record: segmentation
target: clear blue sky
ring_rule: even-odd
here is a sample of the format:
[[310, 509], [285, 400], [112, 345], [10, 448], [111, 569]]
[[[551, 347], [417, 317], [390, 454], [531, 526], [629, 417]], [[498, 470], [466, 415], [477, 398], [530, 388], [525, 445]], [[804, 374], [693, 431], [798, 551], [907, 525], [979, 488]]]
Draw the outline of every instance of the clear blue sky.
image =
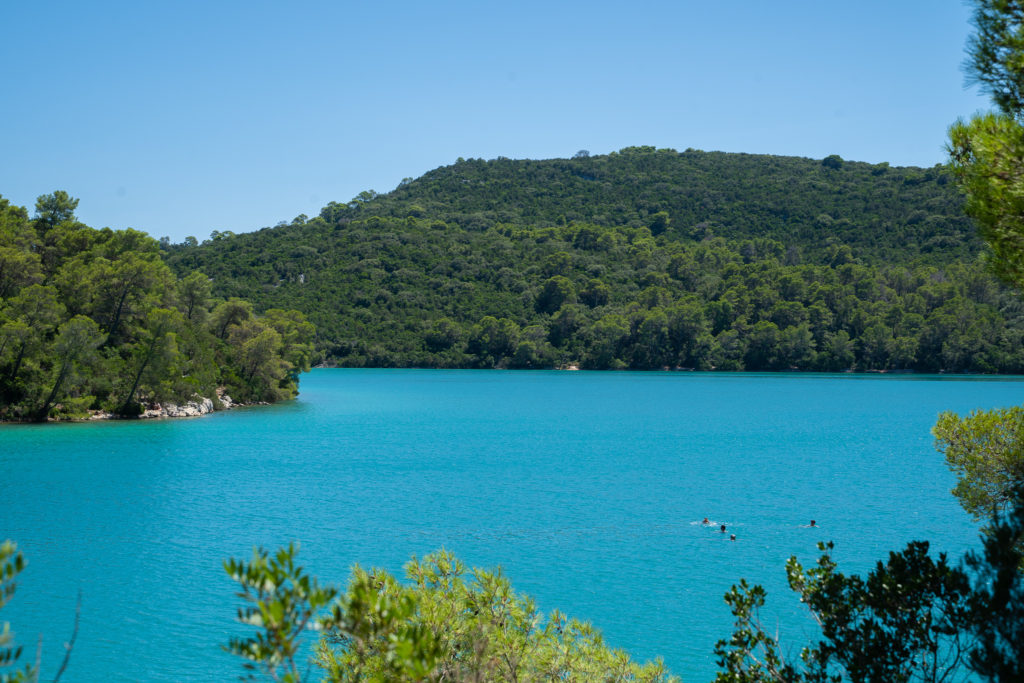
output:
[[575, 2], [227, 2], [207, 1], [58, 2], [37, 0], [0, 5], [0, 73], [6, 94], [0, 107], [0, 195], [31, 209], [37, 196], [61, 188], [80, 198], [78, 217], [93, 227], [132, 227], [179, 242], [188, 234], [203, 239], [213, 230], [249, 231], [318, 210], [329, 201], [347, 201], [363, 190], [391, 191], [406, 176], [413, 177], [462, 157], [552, 158], [569, 156], [583, 148], [597, 155], [632, 145], [823, 157], [834, 152], [849, 160], [928, 166], [944, 161], [944, 133], [956, 118], [987, 107], [987, 99], [964, 87], [963, 59], [971, 9], [959, 0], [757, 1]]

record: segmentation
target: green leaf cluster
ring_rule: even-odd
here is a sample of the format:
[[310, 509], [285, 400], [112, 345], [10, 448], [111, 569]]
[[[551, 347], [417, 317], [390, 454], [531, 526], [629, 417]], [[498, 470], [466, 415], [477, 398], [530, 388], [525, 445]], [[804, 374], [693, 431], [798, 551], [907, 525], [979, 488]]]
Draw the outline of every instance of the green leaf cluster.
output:
[[244, 606], [238, 609], [238, 622], [260, 628], [253, 636], [232, 638], [225, 649], [245, 659], [244, 667], [253, 677], [257, 672], [282, 683], [298, 683], [302, 678], [296, 658], [302, 643], [301, 638], [305, 629], [313, 629], [320, 625], [316, 615], [336, 597], [337, 589], [322, 586], [296, 563], [296, 549], [293, 544], [272, 554], [262, 549], [256, 549], [250, 562], [230, 559], [224, 563], [225, 570], [242, 588], [236, 595], [244, 601]]
[[958, 477], [958, 482], [953, 492], [964, 508], [977, 520], [987, 518], [995, 511], [1005, 511], [1012, 505], [1014, 486], [1024, 481], [1024, 407], [972, 412], [963, 418], [951, 412], [942, 413], [932, 431], [936, 439], [936, 448], [945, 454], [947, 464]]
[[[16, 545], [9, 540], [5, 540], [0, 545], [0, 608], [7, 604], [13, 595], [16, 587], [15, 578], [24, 569], [25, 563], [24, 557], [17, 549]], [[21, 654], [22, 647], [14, 644], [14, 635], [11, 631], [9, 623], [3, 622], [0, 632], [0, 669], [8, 668], [15, 665]], [[29, 665], [24, 668], [13, 672], [0, 672], [0, 683], [26, 683], [36, 680], [37, 673], [33, 666]]]
[[233, 639], [227, 649], [246, 659], [245, 668], [282, 681], [299, 681], [299, 663], [296, 659], [303, 629], [313, 625], [324, 633], [316, 648], [316, 664], [323, 670], [325, 681], [630, 681], [673, 682], [660, 661], [643, 665], [632, 662], [627, 654], [607, 647], [596, 628], [556, 612], [546, 618], [529, 598], [517, 594], [501, 571], [468, 570], [455, 556], [443, 550], [406, 564], [407, 585], [385, 571], [355, 569], [347, 591], [327, 609], [323, 607], [338, 593], [336, 589], [321, 586], [296, 565], [294, 545], [272, 555], [257, 549], [250, 564], [229, 560], [226, 571], [241, 585], [246, 606], [239, 610], [238, 620], [261, 629], [251, 637]]
[[1024, 674], [1024, 572], [1019, 571], [1024, 554], [1024, 487], [1016, 486], [1008, 514], [993, 514], [981, 553], [967, 553], [966, 568], [950, 565], [945, 555], [930, 558], [928, 542], [911, 542], [901, 552], [890, 552], [888, 561], [880, 562], [864, 577], [842, 574], [832, 556], [833, 544], [818, 544], [822, 553], [815, 567], [806, 569], [792, 556], [786, 566], [789, 587], [800, 596], [820, 629], [820, 637], [803, 646], [797, 658], [791, 657], [778, 638], [766, 630], [759, 617], [767, 595], [762, 587], [742, 581], [725, 596], [736, 620], [733, 634], [715, 645], [720, 670], [715, 683], [900, 683], [915, 681], [932, 683], [980, 680], [1019, 681]]
[[1024, 165], [1024, 126], [1016, 119], [1003, 113], [987, 113], [973, 117], [970, 121], [959, 121], [950, 128], [950, 155], [952, 167], [967, 196], [965, 209], [976, 221], [981, 234], [990, 248], [990, 264], [995, 273], [1018, 289], [1024, 288]]

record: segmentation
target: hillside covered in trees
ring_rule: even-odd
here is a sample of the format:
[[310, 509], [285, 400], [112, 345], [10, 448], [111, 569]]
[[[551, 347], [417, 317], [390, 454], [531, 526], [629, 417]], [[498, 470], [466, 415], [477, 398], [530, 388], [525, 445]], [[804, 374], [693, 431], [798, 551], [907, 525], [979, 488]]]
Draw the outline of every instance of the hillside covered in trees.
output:
[[157, 241], [136, 230], [95, 230], [78, 222], [73, 215], [79, 201], [60, 191], [38, 198], [35, 218], [29, 219], [27, 211], [0, 197], [0, 420], [82, 417], [94, 409], [124, 416], [138, 415], [145, 405], [163, 401], [182, 403], [199, 397], [213, 398], [221, 387], [237, 402], [264, 402], [295, 396], [298, 372], [308, 369], [312, 352], [313, 328], [298, 311], [266, 310], [257, 318], [250, 303], [240, 299], [221, 301], [211, 298], [211, 280], [196, 271], [177, 278], [161, 258]]
[[364, 192], [347, 204], [331, 203], [317, 216], [247, 234], [214, 233], [209, 241], [163, 246], [166, 259], [181, 275], [197, 268], [211, 277], [218, 297], [248, 296], [259, 310], [295, 307], [316, 324], [318, 353], [326, 362], [352, 366], [661, 368], [744, 370], [880, 370], [1024, 372], [1024, 310], [1017, 295], [1002, 288], [985, 270], [980, 242], [946, 171], [848, 162], [834, 155], [821, 160], [634, 147], [607, 155], [542, 161], [464, 160], [405, 181], [391, 194]]

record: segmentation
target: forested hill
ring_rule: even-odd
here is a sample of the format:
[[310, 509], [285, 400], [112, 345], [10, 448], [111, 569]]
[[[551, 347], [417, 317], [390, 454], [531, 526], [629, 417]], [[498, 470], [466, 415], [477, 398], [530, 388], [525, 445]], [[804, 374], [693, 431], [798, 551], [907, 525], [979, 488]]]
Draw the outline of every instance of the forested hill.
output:
[[[549, 160], [473, 159], [433, 170], [416, 180], [407, 179], [387, 196], [366, 191], [347, 204], [330, 203], [320, 214], [331, 223], [372, 215], [385, 217], [430, 216], [472, 231], [503, 223], [539, 227], [581, 222], [605, 226], [650, 227], [655, 235], [663, 230], [667, 239], [691, 240], [719, 236], [732, 240], [766, 236], [815, 255], [835, 243], [848, 244], [862, 260], [889, 261], [895, 249], [903, 261], [922, 255], [943, 260], [963, 258], [963, 247], [974, 251], [979, 245], [950, 176], [941, 168], [902, 168], [845, 161], [834, 155], [822, 160], [804, 158], [712, 152], [659, 150], [649, 147], [633, 147], [608, 155]], [[671, 218], [667, 226], [656, 219], [662, 211]]]
[[346, 204], [330, 203], [318, 216], [243, 235], [217, 234], [201, 245], [164, 245], [165, 258], [182, 273], [197, 268], [212, 278], [219, 296], [247, 296], [260, 308], [297, 308], [317, 326], [319, 352], [331, 363], [374, 366], [662, 368], [669, 367], [763, 370], [885, 370], [1021, 372], [1024, 368], [1024, 318], [1018, 298], [996, 284], [979, 262], [980, 246], [953, 184], [943, 169], [898, 168], [847, 161], [629, 148], [609, 155], [545, 161], [471, 160], [434, 170], [382, 196], [368, 190]]

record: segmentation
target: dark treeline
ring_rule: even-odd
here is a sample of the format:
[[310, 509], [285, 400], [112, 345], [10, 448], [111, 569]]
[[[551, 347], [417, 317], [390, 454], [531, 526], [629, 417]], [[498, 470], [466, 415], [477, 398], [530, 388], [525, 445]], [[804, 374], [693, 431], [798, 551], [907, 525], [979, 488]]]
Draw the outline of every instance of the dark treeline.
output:
[[546, 161], [468, 160], [404, 182], [387, 196], [366, 191], [347, 204], [330, 203], [319, 216], [244, 235], [217, 234], [202, 244], [164, 245], [166, 258], [180, 274], [197, 268], [212, 276], [216, 295], [250, 297], [259, 310], [284, 307], [302, 310], [318, 328], [318, 352], [329, 362], [347, 366], [547, 368], [575, 364], [585, 368], [765, 370], [879, 370], [1017, 372], [1024, 370], [1024, 311], [1017, 295], [1004, 289], [985, 271], [972, 225], [962, 214], [960, 197], [943, 169], [896, 168], [844, 161], [630, 148], [610, 155]]
[[210, 278], [195, 271], [177, 278], [161, 258], [158, 242], [135, 230], [94, 230], [74, 219], [77, 200], [60, 191], [40, 197], [32, 220], [26, 210], [0, 198], [0, 420], [81, 417], [96, 409], [128, 417], [140, 413], [144, 405], [162, 401], [185, 402], [199, 397], [213, 398], [221, 387], [237, 402], [274, 401], [296, 395], [296, 375], [309, 367], [314, 329], [299, 312], [270, 309], [255, 317], [251, 303], [240, 299], [220, 300], [212, 298]]

